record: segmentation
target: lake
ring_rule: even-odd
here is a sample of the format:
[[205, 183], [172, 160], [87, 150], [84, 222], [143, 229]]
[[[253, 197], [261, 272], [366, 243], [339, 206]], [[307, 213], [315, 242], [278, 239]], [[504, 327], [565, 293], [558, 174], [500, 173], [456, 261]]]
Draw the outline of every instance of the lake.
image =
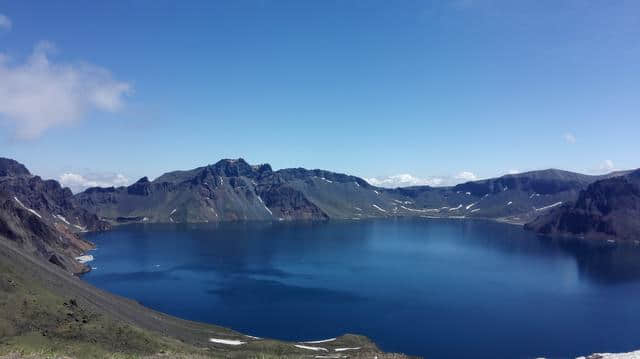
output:
[[538, 356], [569, 358], [594, 352], [629, 351], [640, 347], [640, 251], [637, 247], [540, 238], [517, 226], [481, 221], [412, 219], [388, 219], [384, 220], [281, 223], [261, 222], [256, 223], [137, 225], [120, 226], [109, 232], [87, 234], [87, 238], [98, 245], [91, 265], [96, 268], [82, 278], [98, 287], [134, 299], [151, 308], [183, 318], [226, 326], [250, 335], [296, 341], [324, 339], [347, 333], [367, 335], [384, 350], [436, 358], [533, 358]]

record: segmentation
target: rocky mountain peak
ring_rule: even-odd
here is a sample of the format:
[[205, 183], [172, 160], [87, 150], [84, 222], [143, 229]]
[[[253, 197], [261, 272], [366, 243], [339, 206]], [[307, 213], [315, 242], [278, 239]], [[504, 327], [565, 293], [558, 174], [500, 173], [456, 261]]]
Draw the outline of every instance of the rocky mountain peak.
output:
[[231, 177], [245, 176], [246, 177], [254, 177], [258, 174], [268, 170], [268, 171], [272, 171], [270, 165], [266, 164], [261, 165], [257, 166], [252, 166], [243, 159], [239, 158], [237, 159], [225, 159], [221, 160], [214, 164], [209, 167], [217, 174], [222, 176]]
[[31, 174], [25, 166], [18, 162], [14, 160], [6, 158], [0, 158], [0, 176], [30, 176]]

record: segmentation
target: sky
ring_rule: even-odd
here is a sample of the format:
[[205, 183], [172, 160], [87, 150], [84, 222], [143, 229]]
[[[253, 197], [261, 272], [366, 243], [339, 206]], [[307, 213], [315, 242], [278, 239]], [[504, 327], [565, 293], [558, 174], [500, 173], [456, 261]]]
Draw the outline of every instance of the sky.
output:
[[275, 169], [291, 167], [319, 168], [361, 176], [378, 185], [447, 184], [529, 170], [555, 168], [591, 173], [640, 167], [638, 136], [640, 129], [640, 1], [531, 0], [483, 0], [402, 1], [362, 0], [287, 1], [253, 0], [176, 2], [172, 1], [0, 1], [0, 155], [21, 161], [35, 174], [59, 180], [77, 190], [90, 185], [124, 185], [146, 175], [152, 178], [170, 170], [195, 168], [226, 158], [243, 158], [252, 163], [270, 163]]

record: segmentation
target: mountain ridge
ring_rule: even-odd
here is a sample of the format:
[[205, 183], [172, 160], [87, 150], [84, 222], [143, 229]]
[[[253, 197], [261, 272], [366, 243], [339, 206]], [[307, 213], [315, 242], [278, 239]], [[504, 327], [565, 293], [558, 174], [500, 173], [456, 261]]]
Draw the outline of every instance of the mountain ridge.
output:
[[369, 218], [408, 216], [455, 218], [481, 218], [523, 224], [536, 218], [541, 212], [577, 199], [579, 192], [591, 183], [601, 179], [622, 175], [628, 172], [616, 172], [604, 175], [587, 175], [555, 169], [550, 169], [513, 174], [444, 187], [419, 186], [391, 188], [373, 186], [360, 177], [318, 169], [292, 168], [273, 170], [269, 164], [251, 165], [241, 158], [221, 160], [212, 164], [188, 170], [170, 171], [150, 181], [146, 176], [127, 187], [91, 188], [72, 196], [75, 204], [111, 223], [147, 222], [152, 223], [232, 221], [237, 220], [316, 220], [339, 219], [355, 220]]

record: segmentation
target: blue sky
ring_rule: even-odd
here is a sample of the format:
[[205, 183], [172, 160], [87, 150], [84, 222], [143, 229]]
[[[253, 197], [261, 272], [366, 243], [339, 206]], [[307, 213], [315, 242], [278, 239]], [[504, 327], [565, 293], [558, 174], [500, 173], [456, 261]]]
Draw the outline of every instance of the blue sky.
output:
[[109, 183], [117, 173], [122, 183], [147, 175], [153, 178], [168, 170], [192, 168], [226, 158], [242, 157], [253, 163], [269, 162], [275, 168], [298, 166], [328, 169], [383, 180], [391, 175], [410, 174], [418, 182], [437, 184], [520, 171], [553, 167], [586, 172], [640, 167], [637, 136], [640, 131], [640, 1], [514, 1], [482, 0], [404, 1], [189, 1], [187, 6], [173, 1], [0, 1], [0, 139], [3, 156], [15, 158], [43, 177], [57, 178], [66, 173]]

